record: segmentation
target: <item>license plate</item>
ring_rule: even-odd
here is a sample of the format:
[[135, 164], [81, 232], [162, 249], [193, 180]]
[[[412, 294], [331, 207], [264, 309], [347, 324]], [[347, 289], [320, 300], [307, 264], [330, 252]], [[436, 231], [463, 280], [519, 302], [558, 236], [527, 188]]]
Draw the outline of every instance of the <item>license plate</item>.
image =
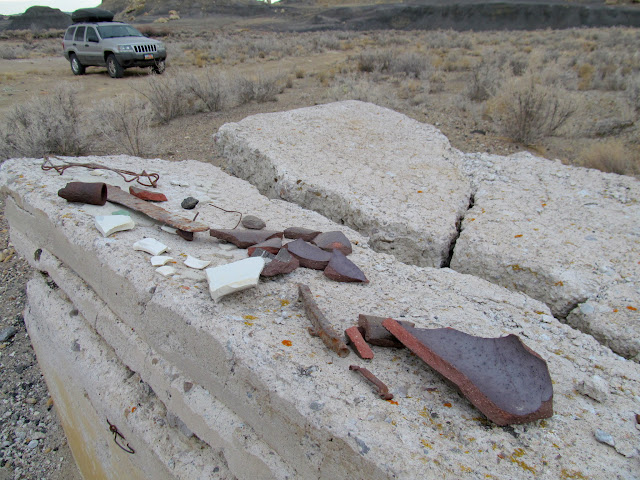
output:
[[153, 55], [154, 54], [145, 54], [144, 57], [145, 60], [152, 60], [154, 58]]

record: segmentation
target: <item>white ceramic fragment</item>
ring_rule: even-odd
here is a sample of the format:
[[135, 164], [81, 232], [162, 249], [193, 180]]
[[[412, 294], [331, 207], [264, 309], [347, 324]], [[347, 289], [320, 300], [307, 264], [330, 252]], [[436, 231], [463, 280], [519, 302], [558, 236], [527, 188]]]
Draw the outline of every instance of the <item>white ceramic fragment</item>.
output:
[[104, 216], [95, 216], [95, 227], [102, 233], [104, 237], [107, 237], [113, 233], [119, 231], [129, 230], [134, 228], [135, 224], [129, 215], [108, 215]]
[[185, 259], [184, 264], [188, 267], [199, 270], [203, 269], [209, 266], [211, 262], [212, 261], [207, 261], [201, 260], [195, 257], [188, 255], [186, 261]]
[[173, 260], [173, 257], [167, 256], [152, 256], [150, 259], [152, 266], [157, 267], [163, 266], [170, 261]]
[[163, 225], [159, 228], [162, 230], [168, 233], [172, 234], [177, 235], [177, 229], [166, 225]]
[[143, 251], [152, 255], [157, 256], [164, 252], [168, 250], [167, 246], [152, 238], [145, 238], [133, 244], [133, 249]]
[[163, 266], [156, 269], [156, 272], [166, 277], [170, 276], [175, 274], [176, 272], [175, 268], [170, 266]]
[[225, 295], [252, 287], [256, 286], [258, 282], [260, 274], [265, 265], [264, 259], [260, 257], [251, 257], [239, 261], [212, 268], [209, 268], [205, 270], [209, 284], [210, 293], [214, 301], [216, 302]]

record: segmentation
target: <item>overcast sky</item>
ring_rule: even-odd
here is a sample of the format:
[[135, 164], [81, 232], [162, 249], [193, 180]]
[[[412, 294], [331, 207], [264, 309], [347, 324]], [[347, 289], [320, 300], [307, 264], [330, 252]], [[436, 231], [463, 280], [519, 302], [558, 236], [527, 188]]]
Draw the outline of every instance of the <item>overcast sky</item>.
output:
[[18, 14], [23, 12], [30, 7], [35, 5], [44, 6], [48, 6], [54, 8], [58, 8], [63, 11], [67, 12], [71, 12], [79, 8], [96, 7], [101, 3], [101, 0], [49, 0], [31, 1], [9, 0], [0, 0], [0, 14]]

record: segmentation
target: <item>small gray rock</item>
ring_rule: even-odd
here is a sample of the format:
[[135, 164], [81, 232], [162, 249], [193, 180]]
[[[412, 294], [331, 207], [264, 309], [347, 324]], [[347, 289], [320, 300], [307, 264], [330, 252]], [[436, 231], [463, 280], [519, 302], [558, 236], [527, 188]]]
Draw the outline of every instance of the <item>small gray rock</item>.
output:
[[606, 401], [609, 395], [609, 383], [601, 377], [597, 375], [593, 375], [592, 377], [585, 380], [585, 381], [578, 385], [578, 391], [582, 394], [602, 403]]
[[245, 228], [249, 229], [258, 230], [264, 229], [266, 227], [266, 223], [261, 219], [255, 216], [251, 215], [247, 215], [242, 217], [242, 224]]
[[11, 326], [12, 327], [6, 327], [1, 330], [0, 331], [0, 342], [5, 342], [12, 338], [17, 333], [17, 329]]
[[318, 411], [320, 410], [324, 407], [324, 403], [322, 402], [314, 401], [310, 404], [310, 408], [314, 411]]
[[27, 448], [31, 450], [36, 448], [37, 447], [39, 443], [38, 440], [31, 440], [27, 446]]
[[181, 203], [182, 208], [185, 209], [189, 210], [194, 209], [199, 202], [200, 201], [192, 197], [186, 197]]
[[613, 437], [608, 433], [602, 430], [598, 429], [596, 429], [594, 433], [596, 440], [602, 443], [615, 447], [615, 443]]

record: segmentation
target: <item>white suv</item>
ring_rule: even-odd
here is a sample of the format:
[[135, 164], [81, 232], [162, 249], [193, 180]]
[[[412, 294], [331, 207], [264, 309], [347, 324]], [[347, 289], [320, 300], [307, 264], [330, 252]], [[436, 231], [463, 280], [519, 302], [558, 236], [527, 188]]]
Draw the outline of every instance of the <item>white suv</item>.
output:
[[165, 71], [166, 49], [163, 42], [146, 37], [132, 26], [121, 22], [105, 21], [98, 22], [80, 22], [72, 24], [66, 31], [63, 42], [64, 56], [69, 60], [72, 71], [75, 75], [83, 75], [87, 66], [106, 66], [109, 74], [113, 78], [121, 78], [124, 73], [124, 69], [132, 67], [151, 67], [154, 72], [160, 74]]

